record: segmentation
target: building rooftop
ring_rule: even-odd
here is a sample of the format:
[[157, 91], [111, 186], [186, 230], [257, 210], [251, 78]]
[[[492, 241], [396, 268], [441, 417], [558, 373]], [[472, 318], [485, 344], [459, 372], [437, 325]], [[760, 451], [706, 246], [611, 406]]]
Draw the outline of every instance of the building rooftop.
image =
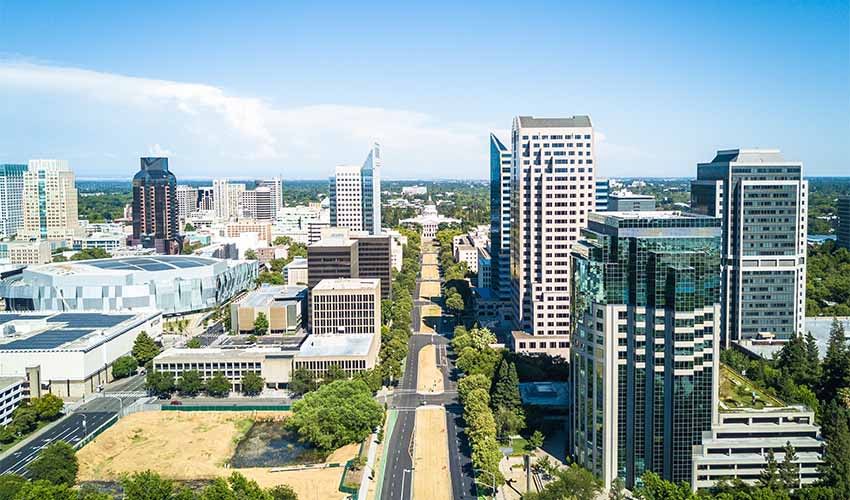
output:
[[646, 195], [627, 192], [609, 193], [609, 198], [620, 200], [655, 200], [654, 196], [650, 195]]
[[529, 383], [520, 383], [519, 387], [521, 398], [524, 403], [529, 405], [555, 407], [569, 407], [569, 387], [567, 383], [545, 382], [531, 382]]
[[87, 351], [140, 323], [160, 314], [159, 312], [139, 314], [129, 313], [86, 313], [64, 312], [35, 314], [23, 313], [0, 313], [0, 324], [3, 330], [0, 340], [0, 351], [59, 350]]
[[356, 290], [378, 288], [380, 285], [380, 279], [343, 278], [339, 278], [337, 279], [325, 279], [320, 281], [313, 289], [314, 293], [317, 290]]
[[764, 163], [768, 164], [787, 163], [779, 149], [731, 149], [729, 150], [719, 150], [711, 163], [724, 163], [729, 162], [749, 164], [759, 164]]
[[310, 245], [312, 247], [339, 247], [350, 246], [356, 243], [356, 240], [349, 238], [346, 234], [334, 233], [324, 237]]
[[298, 353], [298, 358], [311, 357], [350, 356], [364, 356], [368, 354], [371, 346], [375, 339], [375, 334], [313, 334], [308, 337], [301, 346]]
[[46, 264], [38, 266], [33, 266], [33, 270], [54, 275], [71, 275], [81, 273], [91, 273], [101, 271], [116, 271], [139, 272], [170, 271], [215, 265], [219, 260], [197, 256], [157, 255], [148, 257], [121, 257], [81, 261], [74, 261]]
[[284, 267], [284, 269], [306, 269], [308, 266], [308, 259], [303, 257], [295, 257], [291, 262]]
[[763, 410], [777, 409], [787, 411], [790, 407], [777, 398], [768, 394], [748, 379], [725, 365], [721, 365], [720, 373], [719, 402], [721, 411], [752, 410]]
[[307, 286], [291, 285], [274, 285], [264, 284], [256, 290], [250, 292], [238, 301], [237, 305], [245, 307], [262, 307], [275, 300], [298, 300], [306, 297]]
[[520, 127], [539, 128], [558, 128], [565, 127], [569, 128], [584, 127], [590, 127], [592, 126], [590, 117], [585, 115], [578, 115], [568, 118], [538, 118], [530, 116], [518, 116]]
[[11, 385], [19, 383], [26, 379], [23, 377], [0, 377], [0, 390], [3, 390]]

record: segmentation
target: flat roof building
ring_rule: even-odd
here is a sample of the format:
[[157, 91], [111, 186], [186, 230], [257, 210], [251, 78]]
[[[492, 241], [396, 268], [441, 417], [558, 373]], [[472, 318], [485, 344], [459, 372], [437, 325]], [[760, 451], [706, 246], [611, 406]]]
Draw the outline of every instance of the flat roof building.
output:
[[597, 207], [597, 211], [612, 211], [616, 212], [625, 211], [652, 211], [656, 210], [656, 201], [654, 197], [650, 195], [644, 195], [627, 192], [609, 193], [608, 195], [605, 210]]
[[[136, 338], [143, 331], [153, 338], [158, 338], [162, 331], [162, 316], [160, 312], [141, 312], [110, 313], [47, 312], [39, 314], [0, 313], [0, 323], [3, 333], [0, 343], [0, 377], [30, 377], [30, 390], [35, 395], [49, 393], [64, 398], [76, 399], [97, 391], [100, 386], [112, 381], [111, 365], [119, 357], [130, 353]], [[33, 383], [32, 367], [38, 367], [38, 381]]]
[[[300, 286], [272, 285], [264, 284], [231, 304], [231, 332], [238, 334], [294, 334], [304, 327], [304, 321], [306, 317], [306, 308], [307, 290], [306, 286]], [[268, 329], [264, 332], [257, 332], [254, 327], [256, 319], [260, 313], [264, 314], [268, 322]]]
[[386, 234], [374, 235], [337, 228], [328, 228], [323, 233], [322, 239], [308, 246], [308, 288], [312, 289], [319, 282], [325, 279], [352, 278], [379, 279], [381, 298], [389, 298], [391, 293], [392, 260], [391, 251], [391, 236]]
[[381, 323], [381, 309], [380, 282], [376, 279], [327, 279], [318, 283], [313, 289], [311, 295], [311, 331], [314, 335], [331, 334], [375, 334], [380, 335]]
[[283, 268], [283, 277], [287, 284], [291, 286], [296, 285], [308, 285], [308, 259], [305, 257], [294, 257], [292, 261]]

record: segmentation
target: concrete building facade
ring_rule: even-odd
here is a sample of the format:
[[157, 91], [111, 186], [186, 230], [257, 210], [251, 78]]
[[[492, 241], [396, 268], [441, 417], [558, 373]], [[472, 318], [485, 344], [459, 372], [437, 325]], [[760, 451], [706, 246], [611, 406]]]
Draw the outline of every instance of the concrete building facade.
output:
[[724, 346], [738, 340], [785, 340], [804, 333], [805, 310], [808, 183], [802, 176], [802, 163], [786, 161], [778, 150], [753, 150], [736, 149], [719, 151], [711, 162], [698, 165], [697, 179], [691, 184], [691, 205], [694, 212], [723, 219], [723, 304], [722, 333]]
[[348, 228], [355, 231], [365, 231], [371, 234], [381, 234], [381, 201], [380, 178], [381, 159], [380, 146], [375, 142], [362, 166], [336, 166], [335, 174], [329, 178], [330, 218], [330, 226]]
[[78, 194], [75, 185], [75, 177], [66, 160], [29, 160], [27, 171], [24, 173], [22, 199], [23, 203], [23, 222], [18, 234], [19, 239], [39, 239], [62, 240], [70, 238], [79, 233], [78, 210]]
[[[567, 358], [569, 354], [570, 328], [570, 295], [569, 250], [587, 223], [587, 216], [595, 208], [595, 149], [591, 119], [587, 115], [568, 118], [537, 118], [518, 115], [513, 121], [511, 144], [512, 152], [510, 238], [511, 260], [511, 300], [515, 327], [513, 349], [524, 352], [542, 352]], [[532, 343], [538, 347], [531, 350]]]
[[27, 170], [27, 165], [19, 164], [0, 164], [0, 238], [8, 238], [16, 235], [20, 227], [23, 223], [23, 201], [22, 197], [24, 181], [24, 175]]
[[333, 334], [375, 334], [380, 336], [381, 328], [381, 298], [380, 281], [376, 279], [326, 279], [313, 286], [310, 297], [311, 331], [314, 335]]

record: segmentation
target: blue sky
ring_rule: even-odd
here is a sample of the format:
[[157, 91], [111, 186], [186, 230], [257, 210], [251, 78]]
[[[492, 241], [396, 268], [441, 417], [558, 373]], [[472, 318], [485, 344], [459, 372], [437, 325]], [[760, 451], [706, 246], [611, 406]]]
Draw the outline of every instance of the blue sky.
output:
[[282, 175], [286, 178], [324, 178], [338, 164], [362, 163], [372, 138], [383, 143], [385, 178], [487, 177], [488, 132], [507, 133], [514, 115], [559, 116], [590, 114], [597, 131], [598, 171], [605, 176], [693, 176], [696, 162], [710, 160], [716, 149], [739, 147], [781, 148], [787, 158], [803, 161], [807, 175], [849, 175], [850, 164], [850, 26], [847, 2], [521, 2], [255, 2], [0, 2], [0, 162], [22, 162], [35, 157], [67, 158], [79, 176], [131, 177], [141, 155], [164, 154], [178, 177]]

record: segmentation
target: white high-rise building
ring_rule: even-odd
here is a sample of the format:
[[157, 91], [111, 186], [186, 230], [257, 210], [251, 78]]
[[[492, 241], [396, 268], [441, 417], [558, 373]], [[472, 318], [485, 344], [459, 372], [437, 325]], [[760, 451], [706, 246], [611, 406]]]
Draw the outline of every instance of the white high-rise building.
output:
[[338, 166], [329, 181], [330, 201], [330, 225], [357, 230], [367, 231], [371, 234], [381, 234], [381, 204], [380, 173], [381, 161], [380, 146], [375, 142], [362, 166]]
[[586, 227], [588, 214], [594, 210], [595, 200], [594, 168], [595, 152], [592, 123], [589, 116], [576, 116], [569, 118], [537, 118], [518, 115], [513, 122], [511, 144], [512, 153], [510, 238], [511, 260], [511, 298], [514, 322], [519, 331], [514, 332], [514, 349], [527, 352], [532, 349], [519, 349], [521, 339], [524, 346], [536, 345], [533, 351], [568, 357], [570, 333], [570, 246], [580, 238], [580, 231]]
[[274, 200], [274, 194], [270, 188], [261, 186], [251, 190], [246, 190], [239, 193], [240, 197], [240, 217], [259, 220], [272, 220], [276, 212]]
[[79, 232], [77, 191], [75, 185], [75, 177], [66, 160], [42, 160], [29, 160], [27, 172], [24, 174], [22, 200], [23, 198], [23, 223], [18, 233], [18, 238], [41, 239], [66, 239], [72, 237]]
[[245, 184], [239, 183], [232, 183], [227, 179], [213, 179], [213, 200], [215, 217], [221, 220], [227, 220], [239, 216], [240, 210], [241, 193], [245, 191]]
[[802, 176], [802, 162], [786, 160], [778, 149], [733, 149], [718, 151], [711, 162], [698, 164], [697, 179], [691, 183], [691, 207], [695, 212], [721, 218], [723, 222], [723, 342], [727, 348], [732, 341], [785, 340], [804, 333], [806, 289], [807, 213], [808, 183]]
[[277, 177], [275, 177], [268, 179], [264, 179], [256, 181], [256, 187], [261, 187], [268, 188], [271, 194], [272, 208], [273, 209], [272, 214], [276, 215], [279, 210], [283, 207], [283, 186], [281, 178]]
[[185, 185], [178, 185], [176, 189], [178, 204], [178, 213], [180, 221], [185, 221], [190, 215], [198, 209], [198, 190], [196, 187]]
[[23, 182], [24, 174], [27, 169], [27, 165], [2, 164], [0, 167], [0, 238], [10, 237], [16, 235], [23, 222], [23, 211], [22, 202]]

